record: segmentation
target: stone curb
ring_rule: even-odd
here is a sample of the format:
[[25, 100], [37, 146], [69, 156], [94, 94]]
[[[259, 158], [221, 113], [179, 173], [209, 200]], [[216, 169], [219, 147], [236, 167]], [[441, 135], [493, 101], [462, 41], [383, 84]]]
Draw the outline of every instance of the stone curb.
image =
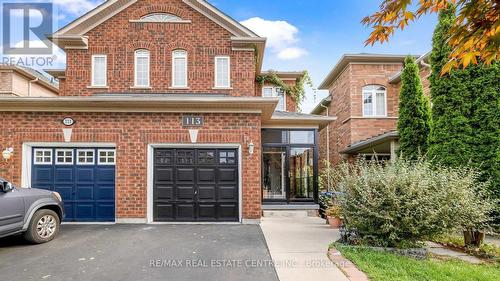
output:
[[342, 255], [336, 248], [333, 247], [329, 249], [328, 254], [329, 259], [343, 272], [350, 281], [369, 281], [369, 279], [365, 273], [361, 271], [350, 261], [344, 257]]

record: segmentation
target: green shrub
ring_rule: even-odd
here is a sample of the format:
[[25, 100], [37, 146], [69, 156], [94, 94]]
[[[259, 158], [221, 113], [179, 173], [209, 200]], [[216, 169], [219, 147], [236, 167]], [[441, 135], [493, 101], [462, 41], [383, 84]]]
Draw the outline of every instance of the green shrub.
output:
[[438, 167], [425, 160], [411, 161], [401, 159], [393, 163], [380, 164], [375, 162], [358, 161], [354, 164], [343, 163], [336, 169], [336, 180], [339, 188], [344, 194], [340, 201], [344, 218], [349, 228], [355, 228], [363, 240], [382, 246], [394, 246], [409, 245], [430, 237], [455, 230], [481, 227], [485, 227], [489, 220], [489, 216], [494, 204], [485, 197], [485, 184], [478, 181], [478, 174], [474, 169]]

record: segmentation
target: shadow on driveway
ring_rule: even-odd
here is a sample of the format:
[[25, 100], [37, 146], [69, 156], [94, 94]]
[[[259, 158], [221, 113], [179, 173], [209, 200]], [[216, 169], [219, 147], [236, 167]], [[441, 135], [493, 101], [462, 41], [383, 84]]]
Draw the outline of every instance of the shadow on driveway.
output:
[[260, 226], [250, 225], [63, 225], [59, 236], [50, 243], [39, 245], [30, 245], [19, 236], [0, 239], [0, 272], [2, 281], [33, 280], [94, 280], [98, 281], [115, 280], [176, 280], [241, 280], [278, 281]]

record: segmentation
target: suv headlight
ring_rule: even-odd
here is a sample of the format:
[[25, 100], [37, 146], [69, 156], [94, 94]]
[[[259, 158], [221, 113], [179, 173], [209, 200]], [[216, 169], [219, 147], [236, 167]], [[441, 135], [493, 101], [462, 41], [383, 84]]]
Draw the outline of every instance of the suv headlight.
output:
[[60, 194], [57, 192], [53, 192], [54, 197], [59, 201], [62, 202], [62, 198]]

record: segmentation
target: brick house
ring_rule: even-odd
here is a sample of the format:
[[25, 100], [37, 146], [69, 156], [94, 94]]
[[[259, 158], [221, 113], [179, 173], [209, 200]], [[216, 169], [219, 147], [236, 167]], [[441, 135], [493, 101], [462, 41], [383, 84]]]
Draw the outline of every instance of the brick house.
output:
[[40, 72], [24, 67], [4, 65], [0, 65], [0, 97], [5, 96], [14, 96], [49, 97], [57, 96], [58, 92], [58, 86], [54, 81], [49, 79]]
[[[62, 28], [49, 38], [67, 54], [66, 69], [47, 71], [59, 80], [59, 94], [54, 97], [1, 97], [0, 145], [14, 149], [13, 158], [1, 163], [2, 176], [23, 187], [36, 187], [58, 191], [63, 197], [68, 221], [112, 221], [122, 223], [140, 223], [182, 221], [234, 222], [257, 223], [266, 208], [317, 208], [318, 182], [318, 162], [317, 131], [336, 118], [297, 113], [297, 104], [280, 89], [271, 85], [257, 85], [255, 76], [260, 75], [266, 39], [260, 37], [203, 0], [109, 0]], [[295, 83], [301, 74], [297, 72], [276, 72], [287, 83]]]
[[[348, 160], [360, 156], [371, 159], [375, 156], [379, 159], [384, 160], [394, 159], [398, 144], [397, 126], [399, 94], [401, 86], [401, 73], [406, 55], [356, 54], [345, 54], [320, 85], [319, 89], [328, 90], [330, 94], [313, 109], [312, 114], [317, 114], [338, 117], [331, 124], [320, 131], [320, 159], [325, 159], [334, 165], [339, 163], [343, 160]], [[427, 62], [429, 53], [416, 58], [421, 70], [420, 73], [425, 93], [429, 95], [429, 80], [430, 69]]]

